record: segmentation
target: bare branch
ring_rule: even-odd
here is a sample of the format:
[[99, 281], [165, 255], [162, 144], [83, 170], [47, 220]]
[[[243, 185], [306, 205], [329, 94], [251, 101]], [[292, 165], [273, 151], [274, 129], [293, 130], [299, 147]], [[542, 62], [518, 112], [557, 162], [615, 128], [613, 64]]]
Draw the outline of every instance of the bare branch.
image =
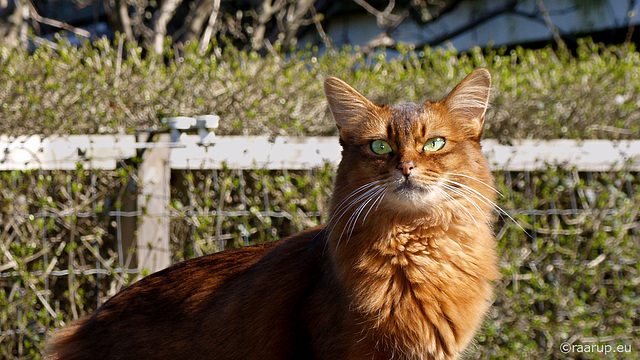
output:
[[422, 47], [426, 45], [438, 45], [445, 41], [450, 39], [463, 33], [475, 27], [504, 13], [512, 11], [516, 7], [520, 0], [513, 0], [508, 3], [500, 7], [482, 15], [473, 21], [466, 24], [448, 33], [443, 34], [440, 36], [428, 42], [428, 44], [416, 45], [416, 47]]
[[410, 14], [408, 7], [401, 14], [396, 17], [394, 22], [390, 23], [380, 34], [371, 40], [363, 47], [363, 51], [367, 53], [378, 47], [392, 47], [396, 46], [396, 42], [390, 35], [397, 27], [401, 25], [404, 21]]
[[286, 22], [286, 27], [285, 44], [291, 44], [294, 40], [298, 30], [303, 24], [306, 16], [310, 11], [313, 6], [314, 0], [298, 0], [296, 5], [291, 5], [287, 11]]
[[145, 8], [147, 0], [138, 1], [132, 0], [122, 0], [126, 1], [129, 6], [133, 6], [135, 8], [128, 15], [130, 19], [131, 23], [131, 27], [135, 38], [133, 39], [138, 39], [144, 41], [148, 44], [152, 43], [152, 40], [155, 34], [153, 30], [149, 28], [145, 22], [145, 16], [146, 12]]
[[[631, 21], [637, 16], [637, 11], [635, 10], [629, 10], [628, 13], [627, 27], [628, 29], [624, 44], [625, 48], [625, 52], [629, 46], [632, 41], [635, 28], [635, 24]], [[630, 9], [632, 4], [633, 3], [630, 3]]]
[[401, 15], [395, 15], [391, 13], [395, 5], [395, 0], [391, 0], [383, 12], [376, 9], [364, 0], [352, 0], [376, 17], [377, 21], [379, 27], [387, 27], [389, 24], [398, 22], [400, 18], [405, 18]]
[[560, 48], [565, 49], [567, 48], [566, 44], [561, 37], [557, 27], [553, 23], [550, 16], [548, 11], [545, 6], [542, 0], [536, 0], [536, 3], [542, 14], [546, 24]]
[[153, 28], [154, 32], [153, 39], [153, 49], [156, 54], [162, 54], [164, 46], [163, 47], [164, 40], [167, 34], [167, 25], [173, 16], [177, 8], [182, 2], [182, 0], [164, 0], [155, 18]]
[[21, 0], [9, 0], [3, 8], [2, 17], [0, 20], [0, 38], [10, 49], [21, 45], [26, 46], [26, 41], [27, 25], [24, 19], [28, 18], [28, 9]]
[[362, 49], [363, 53], [368, 53], [377, 48], [382, 47], [386, 47], [390, 48], [396, 46], [396, 41], [390, 37], [387, 31], [383, 31], [377, 36], [369, 41]]
[[251, 40], [252, 47], [254, 50], [258, 50], [262, 48], [265, 36], [267, 24], [273, 17], [277, 13], [286, 6], [286, 0], [277, 0], [275, 4], [272, 5], [272, 0], [265, 0], [262, 2], [262, 6], [257, 20], [258, 24], [254, 26], [254, 31]]
[[199, 52], [204, 55], [212, 36], [214, 27], [217, 21], [218, 14], [220, 9], [220, 0], [214, 0], [214, 6], [212, 11], [206, 28], [202, 36], [202, 38], [199, 44]]
[[187, 39], [199, 39], [202, 33], [206, 23], [210, 17], [213, 6], [214, 0], [199, 0], [196, 5], [192, 5], [188, 14], [185, 18], [182, 26], [173, 34], [176, 39], [182, 38]]
[[427, 0], [429, 1], [421, 0], [415, 0], [411, 2], [412, 10], [411, 15], [417, 23], [422, 24], [430, 23], [442, 16], [455, 10], [464, 0], [451, 0], [441, 1]]
[[315, 6], [311, 6], [310, 10], [312, 15], [313, 21], [320, 37], [325, 45], [327, 49], [333, 49], [333, 45], [332, 44], [331, 39], [325, 32], [321, 23], [321, 19], [320, 15], [316, 12], [316, 10]]
[[56, 20], [40, 16], [35, 8], [30, 1], [28, 4], [30, 18], [38, 22], [65, 30], [86, 38], [90, 38], [91, 34], [89, 31], [82, 29], [74, 27], [66, 23]]
[[117, 16], [118, 20], [118, 24], [122, 33], [125, 34], [127, 40], [131, 41], [135, 41], [131, 20], [128, 9], [128, 5], [126, 0], [115, 0]]

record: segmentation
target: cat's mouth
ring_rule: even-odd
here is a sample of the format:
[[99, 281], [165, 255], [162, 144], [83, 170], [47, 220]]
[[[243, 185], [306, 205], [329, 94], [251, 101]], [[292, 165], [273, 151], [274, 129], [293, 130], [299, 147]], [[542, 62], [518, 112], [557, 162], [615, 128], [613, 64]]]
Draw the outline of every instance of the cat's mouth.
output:
[[394, 189], [395, 192], [401, 194], [407, 194], [411, 193], [412, 194], [416, 192], [427, 192], [427, 190], [424, 186], [417, 184], [413, 181], [409, 180], [405, 180]]
[[411, 208], [417, 207], [420, 208], [436, 203], [440, 197], [441, 192], [437, 183], [432, 183], [429, 181], [420, 181], [409, 179], [403, 179], [400, 183], [396, 182], [396, 186], [393, 188], [393, 192], [396, 196], [396, 201], [400, 201], [403, 205], [411, 205]]

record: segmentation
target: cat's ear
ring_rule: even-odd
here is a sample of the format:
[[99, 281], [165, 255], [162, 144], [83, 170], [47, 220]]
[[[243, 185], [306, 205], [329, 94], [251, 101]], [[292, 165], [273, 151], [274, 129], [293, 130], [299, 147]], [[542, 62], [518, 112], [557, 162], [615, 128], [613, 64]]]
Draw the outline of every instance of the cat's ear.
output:
[[380, 107], [369, 100], [345, 82], [335, 77], [327, 77], [324, 82], [324, 90], [329, 106], [340, 132], [341, 137], [346, 140], [347, 134], [353, 131], [356, 131], [366, 125], [367, 120], [374, 116], [376, 112]]
[[482, 68], [473, 71], [460, 83], [455, 87], [443, 101], [448, 110], [449, 114], [458, 120], [462, 120], [460, 125], [473, 136], [481, 138], [484, 122], [484, 118], [488, 105], [491, 83], [491, 77], [490, 72], [486, 69]]

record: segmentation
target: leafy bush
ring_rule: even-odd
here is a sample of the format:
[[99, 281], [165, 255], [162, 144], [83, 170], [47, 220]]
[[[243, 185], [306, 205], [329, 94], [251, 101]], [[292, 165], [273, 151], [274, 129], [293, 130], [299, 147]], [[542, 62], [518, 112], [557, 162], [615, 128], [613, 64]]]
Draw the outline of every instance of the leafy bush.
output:
[[322, 90], [322, 79], [328, 75], [339, 76], [376, 102], [421, 101], [440, 98], [475, 67], [488, 67], [494, 78], [494, 87], [485, 135], [506, 141], [516, 138], [632, 138], [640, 129], [640, 55], [633, 46], [603, 46], [583, 39], [573, 56], [557, 54], [550, 48], [536, 50], [518, 49], [476, 50], [463, 54], [437, 49], [404, 49], [394, 55], [381, 52], [369, 58], [350, 48], [319, 54], [312, 49], [291, 53], [270, 53], [265, 56], [232, 48], [214, 48], [207, 57], [199, 56], [195, 42], [180, 50], [167, 49], [166, 57], [143, 56], [141, 49], [118, 41], [113, 45], [105, 40], [78, 48], [62, 43], [57, 50], [41, 47], [32, 54], [0, 47], [0, 133], [6, 134], [103, 133], [123, 133], [159, 125], [159, 119], [166, 116], [212, 114], [221, 115], [220, 134], [324, 135], [335, 134], [335, 127], [328, 113]]
[[[507, 208], [523, 229], [517, 227], [509, 220], [499, 220], [496, 227], [501, 265], [502, 280], [497, 284], [495, 303], [478, 338], [477, 357], [532, 359], [546, 358], [625, 359], [639, 358], [640, 339], [640, 293], [636, 284], [640, 271], [640, 258], [638, 216], [640, 205], [640, 174], [623, 171], [592, 173], [549, 167], [546, 171], [518, 173], [496, 173], [498, 187], [506, 196], [500, 200], [500, 206]], [[561, 343], [580, 345], [609, 345], [614, 349], [620, 344], [625, 350], [620, 353], [591, 351], [562, 353]]]

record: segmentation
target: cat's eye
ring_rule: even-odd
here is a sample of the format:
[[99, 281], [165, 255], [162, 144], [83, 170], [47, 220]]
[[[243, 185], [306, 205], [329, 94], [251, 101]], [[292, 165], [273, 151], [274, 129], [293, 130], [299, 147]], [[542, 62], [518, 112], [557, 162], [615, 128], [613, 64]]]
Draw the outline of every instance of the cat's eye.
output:
[[432, 151], [432, 152], [440, 150], [444, 147], [445, 143], [445, 139], [441, 137], [436, 137], [429, 139], [425, 144], [422, 150], [428, 151]]
[[387, 154], [392, 152], [392, 148], [391, 147], [386, 141], [382, 140], [376, 140], [371, 143], [371, 148], [373, 152], [379, 155], [382, 155]]

